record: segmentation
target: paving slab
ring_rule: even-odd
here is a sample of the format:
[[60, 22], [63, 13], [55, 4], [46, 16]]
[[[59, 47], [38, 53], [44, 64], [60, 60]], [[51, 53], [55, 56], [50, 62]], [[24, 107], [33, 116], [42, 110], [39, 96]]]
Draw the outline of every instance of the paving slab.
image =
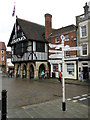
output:
[[15, 117], [22, 118], [88, 118], [88, 107], [89, 106], [78, 103], [74, 103], [71, 101], [66, 101], [66, 111], [62, 111], [61, 106], [62, 106], [62, 102], [61, 99], [55, 99], [57, 100], [53, 100], [48, 102], [37, 104], [25, 106], [21, 107], [21, 109], [9, 109], [8, 114], [8, 118], [17, 118]]

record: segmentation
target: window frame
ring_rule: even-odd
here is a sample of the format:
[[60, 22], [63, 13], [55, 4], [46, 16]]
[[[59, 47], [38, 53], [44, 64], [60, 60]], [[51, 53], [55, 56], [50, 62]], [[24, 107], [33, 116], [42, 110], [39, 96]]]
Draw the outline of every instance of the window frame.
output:
[[[84, 43], [80, 46], [82, 46], [81, 56], [88, 56], [88, 43]], [[87, 45], [87, 54], [83, 54], [83, 45]]]
[[69, 41], [69, 34], [66, 34], [65, 37], [65, 41]]
[[4, 57], [5, 56], [1, 55], [1, 61], [4, 61]]
[[55, 43], [60, 43], [59, 37], [56, 37], [55, 39]]
[[[80, 25], [80, 38], [84, 38], [88, 36], [88, 26], [87, 23], [83, 24]], [[86, 27], [86, 29], [84, 27]], [[85, 34], [84, 36], [83, 34]], [[86, 32], [84, 33], [84, 32]]]
[[[74, 71], [75, 71], [74, 68], [74, 63], [67, 63], [67, 71], [69, 75], [73, 75]], [[71, 68], [72, 68], [72, 69], [71, 70]]]

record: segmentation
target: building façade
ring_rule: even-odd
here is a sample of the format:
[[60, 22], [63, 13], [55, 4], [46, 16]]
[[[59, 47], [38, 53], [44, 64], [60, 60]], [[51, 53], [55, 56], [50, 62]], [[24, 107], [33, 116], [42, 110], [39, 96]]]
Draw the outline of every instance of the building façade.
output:
[[[8, 45], [9, 46], [11, 47], [12, 55], [12, 62], [14, 65], [15, 77], [19, 77], [18, 76], [22, 78], [24, 77], [27, 78], [36, 78], [41, 77], [41, 73], [43, 69], [45, 73], [46, 70], [49, 70], [48, 65], [48, 41], [46, 39], [48, 32], [48, 27], [44, 27], [47, 25], [44, 26], [31, 22], [18, 18], [16, 18], [16, 23], [15, 23], [9, 40]], [[48, 14], [46, 14], [45, 17], [45, 24], [48, 24]]]

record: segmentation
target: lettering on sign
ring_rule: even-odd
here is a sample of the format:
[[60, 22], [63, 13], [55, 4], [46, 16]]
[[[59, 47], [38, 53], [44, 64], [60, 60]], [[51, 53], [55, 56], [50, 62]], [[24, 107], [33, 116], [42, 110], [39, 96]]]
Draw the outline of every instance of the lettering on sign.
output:
[[26, 38], [27, 37], [23, 36], [22, 37], [15, 39], [10, 43], [12, 44], [25, 40]]

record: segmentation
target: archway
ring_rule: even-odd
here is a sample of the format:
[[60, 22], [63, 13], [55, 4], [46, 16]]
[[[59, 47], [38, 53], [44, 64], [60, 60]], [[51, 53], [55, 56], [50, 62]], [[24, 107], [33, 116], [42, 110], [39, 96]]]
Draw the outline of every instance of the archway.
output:
[[20, 71], [21, 67], [19, 63], [17, 69], [17, 73], [16, 77], [20, 77], [21, 73], [20, 75]]
[[30, 66], [30, 79], [34, 78], [34, 68], [32, 64]]
[[41, 72], [44, 70], [45, 73], [45, 65], [43, 64], [42, 63], [39, 67], [39, 71], [38, 75], [40, 79], [41, 77]]
[[27, 72], [25, 63], [23, 66], [22, 77], [22, 78], [26, 78], [26, 77], [27, 73], [26, 75]]

